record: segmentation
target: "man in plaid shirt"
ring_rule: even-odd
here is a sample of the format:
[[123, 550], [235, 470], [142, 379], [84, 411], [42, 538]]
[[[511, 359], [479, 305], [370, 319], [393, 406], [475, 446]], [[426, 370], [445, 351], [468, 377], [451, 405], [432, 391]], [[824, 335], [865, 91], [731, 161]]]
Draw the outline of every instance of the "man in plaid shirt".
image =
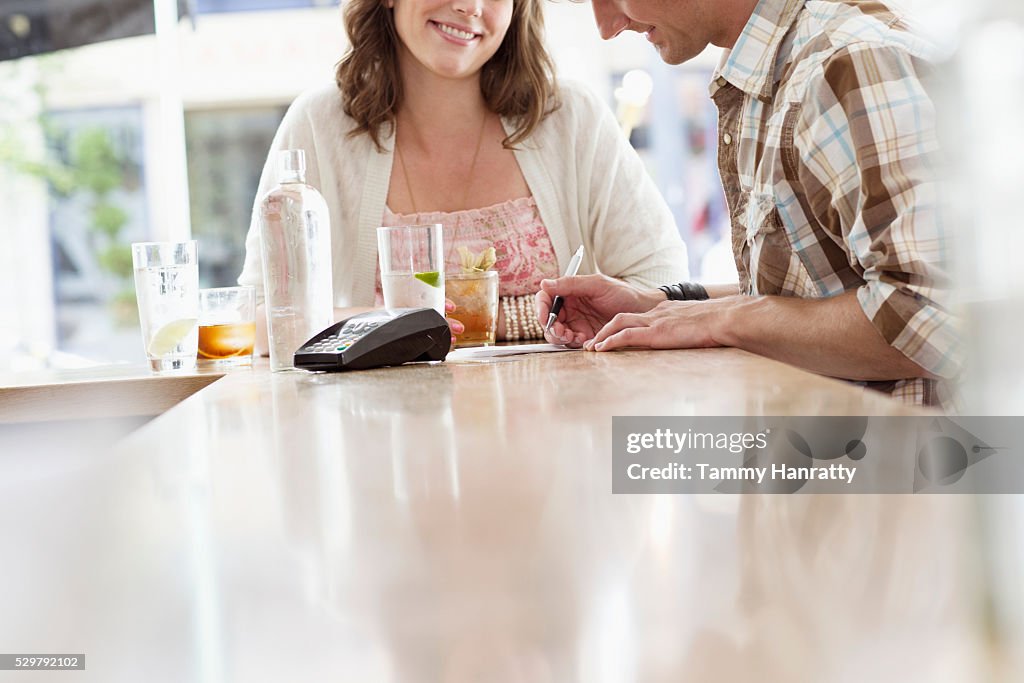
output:
[[949, 400], [949, 384], [961, 365], [956, 322], [946, 303], [950, 285], [940, 192], [936, 176], [939, 161], [934, 106], [920, 82], [934, 58], [932, 45], [909, 31], [901, 16], [881, 2], [852, 0], [593, 0], [594, 15], [605, 40], [627, 30], [645, 33], [667, 63], [678, 64], [699, 54], [709, 44], [727, 48], [709, 89], [719, 111], [718, 162], [731, 217], [732, 242], [740, 284], [707, 288], [690, 282], [643, 292], [601, 275], [544, 281], [538, 297], [538, 314], [545, 321], [555, 293], [566, 298], [562, 314], [548, 332], [548, 340], [603, 351], [627, 346], [656, 348], [739, 347], [823, 374], [861, 382], [912, 404], [939, 405]]

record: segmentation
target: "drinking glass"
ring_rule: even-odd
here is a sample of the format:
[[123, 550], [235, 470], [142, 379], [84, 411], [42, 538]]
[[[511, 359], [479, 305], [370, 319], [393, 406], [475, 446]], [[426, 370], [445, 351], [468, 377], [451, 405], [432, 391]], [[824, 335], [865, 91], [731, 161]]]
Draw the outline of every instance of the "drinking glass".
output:
[[249, 286], [236, 286], [204, 289], [199, 290], [198, 362], [202, 366], [246, 365], [252, 362], [255, 339], [255, 289]]
[[135, 285], [144, 345], [152, 370], [159, 372], [195, 369], [198, 341], [197, 321], [199, 312], [197, 247], [195, 241], [180, 242], [148, 242], [132, 244]]
[[465, 329], [456, 339], [455, 348], [471, 346], [490, 345], [495, 343], [497, 319], [499, 274], [494, 269], [480, 272], [448, 274], [445, 279], [446, 295], [457, 305], [453, 317], [463, 324]]
[[432, 308], [444, 316], [445, 294], [444, 262], [442, 244], [442, 224], [422, 225], [378, 228], [377, 232], [381, 279], [385, 307], [389, 309], [402, 308]]

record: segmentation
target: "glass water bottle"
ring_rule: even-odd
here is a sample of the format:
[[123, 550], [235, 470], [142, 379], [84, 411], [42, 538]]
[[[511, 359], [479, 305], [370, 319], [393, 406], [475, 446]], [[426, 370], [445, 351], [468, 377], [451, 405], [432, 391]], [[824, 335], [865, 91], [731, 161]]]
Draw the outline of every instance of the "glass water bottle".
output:
[[260, 206], [260, 226], [265, 305], [270, 351], [270, 364], [273, 372], [294, 368], [294, 354], [303, 343], [333, 322], [333, 294], [329, 212], [325, 201], [319, 192], [305, 182], [305, 157], [303, 149], [280, 151], [279, 184], [262, 199]]

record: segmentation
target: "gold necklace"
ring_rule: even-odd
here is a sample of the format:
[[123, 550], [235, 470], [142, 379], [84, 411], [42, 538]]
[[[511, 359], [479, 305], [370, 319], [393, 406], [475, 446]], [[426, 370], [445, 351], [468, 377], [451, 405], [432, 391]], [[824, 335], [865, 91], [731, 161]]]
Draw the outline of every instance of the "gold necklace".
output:
[[[460, 207], [466, 207], [466, 201], [469, 197], [469, 191], [473, 186], [473, 177], [476, 170], [476, 161], [480, 155], [480, 148], [483, 142], [483, 132], [487, 127], [487, 115], [483, 114], [483, 120], [480, 124], [480, 132], [476, 137], [476, 148], [473, 152], [473, 160], [469, 165], [469, 177], [466, 182], [466, 188], [463, 192]], [[409, 180], [409, 171], [406, 167], [406, 159], [402, 155], [397, 136], [395, 136], [394, 147], [398, 155], [398, 164], [401, 168], [401, 174], [406, 183], [406, 190], [409, 195], [409, 200], [413, 205], [413, 213], [421, 213], [416, 207], [416, 199], [413, 195], [413, 184]], [[455, 234], [453, 233], [451, 244], [455, 245]], [[450, 245], [449, 249], [450, 253], [452, 249]]]

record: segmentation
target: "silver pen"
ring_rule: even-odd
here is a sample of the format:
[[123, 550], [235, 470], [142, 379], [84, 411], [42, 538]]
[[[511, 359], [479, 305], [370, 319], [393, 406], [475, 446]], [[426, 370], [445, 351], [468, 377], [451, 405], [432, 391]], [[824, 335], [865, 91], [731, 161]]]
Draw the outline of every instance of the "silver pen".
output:
[[[581, 264], [584, 251], [584, 246], [581, 244], [571, 259], [565, 273], [564, 277], [572, 277], [577, 274]], [[564, 301], [560, 295], [556, 295], [553, 301], [547, 322], [543, 330], [548, 331], [555, 321], [563, 305]]]

